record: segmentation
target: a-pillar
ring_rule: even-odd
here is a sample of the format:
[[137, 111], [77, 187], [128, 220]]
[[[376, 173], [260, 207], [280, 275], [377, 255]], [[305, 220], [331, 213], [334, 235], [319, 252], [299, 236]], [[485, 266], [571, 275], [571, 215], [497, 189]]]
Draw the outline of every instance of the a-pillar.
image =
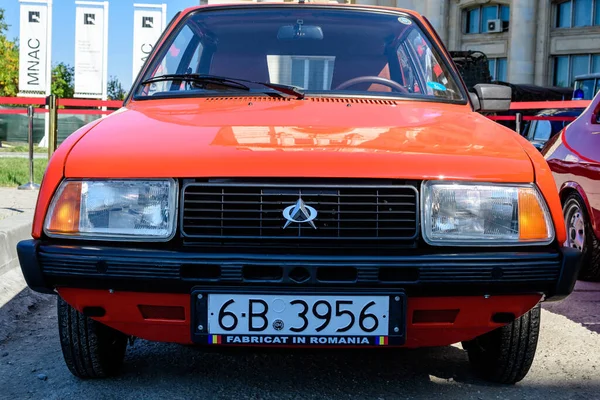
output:
[[508, 74], [507, 78], [510, 83], [534, 84], [534, 79], [535, 65], [537, 26], [537, 6], [538, 0], [513, 0], [511, 6], [509, 32]]

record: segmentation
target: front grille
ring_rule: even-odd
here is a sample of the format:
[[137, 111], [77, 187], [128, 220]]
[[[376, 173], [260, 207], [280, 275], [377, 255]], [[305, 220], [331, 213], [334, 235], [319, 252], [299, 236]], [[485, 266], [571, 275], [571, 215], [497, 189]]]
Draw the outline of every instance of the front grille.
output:
[[[262, 246], [272, 242], [281, 241], [298, 244], [307, 241], [324, 243], [353, 241], [375, 243], [381, 241], [414, 242], [418, 232], [418, 195], [415, 187], [408, 185], [373, 185], [307, 184], [215, 183], [196, 182], [185, 184], [182, 190], [181, 232], [185, 240], [196, 239], [210, 239], [230, 243], [234, 241], [241, 243], [260, 240]], [[300, 198], [306, 205], [314, 208], [319, 213], [314, 220], [315, 228], [308, 223], [292, 223], [284, 229], [286, 222], [283, 213], [284, 209], [297, 203]]]

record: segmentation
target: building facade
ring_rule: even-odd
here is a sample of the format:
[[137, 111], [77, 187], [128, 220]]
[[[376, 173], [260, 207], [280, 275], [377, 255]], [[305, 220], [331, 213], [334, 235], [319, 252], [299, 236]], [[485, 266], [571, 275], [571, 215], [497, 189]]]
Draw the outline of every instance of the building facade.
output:
[[[478, 50], [486, 54], [489, 60], [490, 72], [495, 79], [512, 83], [536, 84], [542, 86], [571, 86], [575, 76], [589, 73], [600, 72], [600, 0], [374, 0], [338, 0], [344, 2], [397, 7], [415, 10], [425, 16], [435, 28], [449, 50]], [[201, 4], [209, 3], [232, 2], [226, 0], [200, 0]]]

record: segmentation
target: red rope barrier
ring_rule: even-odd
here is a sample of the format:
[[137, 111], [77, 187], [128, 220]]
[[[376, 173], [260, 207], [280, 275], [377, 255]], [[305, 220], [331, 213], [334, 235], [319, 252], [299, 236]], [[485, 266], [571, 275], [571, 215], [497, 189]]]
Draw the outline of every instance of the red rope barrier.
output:
[[68, 106], [85, 107], [99, 107], [118, 108], [122, 107], [123, 103], [122, 101], [114, 101], [110, 100], [102, 101], [104, 100], [84, 99], [72, 99], [58, 99], [57, 102], [59, 106], [63, 106], [70, 107]]
[[47, 104], [45, 98], [27, 97], [0, 97], [0, 105], [9, 105], [13, 104], [18, 105], [43, 105]]
[[[542, 115], [534, 115], [530, 116], [526, 115], [527, 116], [523, 116], [523, 121], [557, 121], [570, 122], [575, 121], [578, 117], [554, 117]], [[513, 115], [491, 115], [487, 117], [493, 121], [514, 121], [518, 118]]]
[[[552, 101], [530, 102], [511, 102], [510, 110], [515, 110], [560, 108], [570, 109], [577, 108], [585, 108], [590, 104], [591, 100], [569, 100], [565, 101]], [[123, 105], [122, 101], [86, 99], [61, 98], [57, 99], [58, 105], [64, 106], [85, 107], [98, 107], [119, 108]], [[8, 104], [45, 105], [45, 98], [35, 97], [0, 97], [0, 104]]]
[[[19, 108], [15, 108], [11, 109], [0, 109], [0, 114], [21, 114], [26, 115], [27, 113], [27, 109]], [[47, 113], [48, 111], [47, 109], [43, 108], [34, 108], [34, 112], [37, 113]]]
[[514, 121], [516, 120], [516, 116], [487, 116], [487, 118], [488, 118], [495, 121]]
[[[123, 106], [123, 102], [121, 101], [88, 99], [59, 98], [57, 101], [58, 106], [87, 107], [91, 108], [96, 107], [119, 108]], [[0, 97], [0, 105], [45, 105], [46, 101], [45, 97]]]
[[58, 114], [73, 114], [94, 115], [107, 115], [112, 113], [116, 110], [109, 110], [105, 111], [94, 109], [91, 110], [87, 109], [59, 109], [57, 110]]
[[530, 102], [511, 102], [510, 109], [513, 110], [540, 109], [553, 109], [560, 108], [567, 109], [582, 108], [586, 108], [590, 104], [591, 100], [569, 100], [565, 101], [552, 101]]
[[[525, 121], [541, 120], [554, 121], [559, 121], [570, 122], [574, 121], [577, 117], [571, 116], [524, 116], [521, 118]], [[496, 121], [513, 121], [517, 120], [515, 116], [488, 116], [489, 119]]]
[[523, 116], [523, 120], [529, 121], [536, 120], [558, 121], [566, 121], [571, 122], [573, 121], [578, 117], [570, 116]]

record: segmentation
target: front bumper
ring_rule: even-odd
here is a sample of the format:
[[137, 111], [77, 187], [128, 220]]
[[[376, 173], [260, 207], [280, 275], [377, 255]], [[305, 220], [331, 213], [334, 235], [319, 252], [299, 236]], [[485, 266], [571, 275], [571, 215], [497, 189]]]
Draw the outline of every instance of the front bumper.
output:
[[580, 267], [580, 253], [570, 248], [554, 250], [456, 252], [451, 249], [446, 253], [386, 256], [320, 256], [194, 252], [181, 250], [163, 250], [85, 245], [79, 246], [50, 244], [37, 240], [26, 240], [18, 243], [17, 250], [25, 280], [31, 289], [44, 293], [54, 293], [55, 288], [110, 289], [121, 291], [189, 294], [194, 286], [230, 287], [234, 290], [242, 285], [247, 291], [250, 287], [331, 288], [345, 288], [358, 291], [373, 288], [402, 288], [409, 297], [541, 294], [545, 295], [547, 300], [560, 300], [572, 292]]

